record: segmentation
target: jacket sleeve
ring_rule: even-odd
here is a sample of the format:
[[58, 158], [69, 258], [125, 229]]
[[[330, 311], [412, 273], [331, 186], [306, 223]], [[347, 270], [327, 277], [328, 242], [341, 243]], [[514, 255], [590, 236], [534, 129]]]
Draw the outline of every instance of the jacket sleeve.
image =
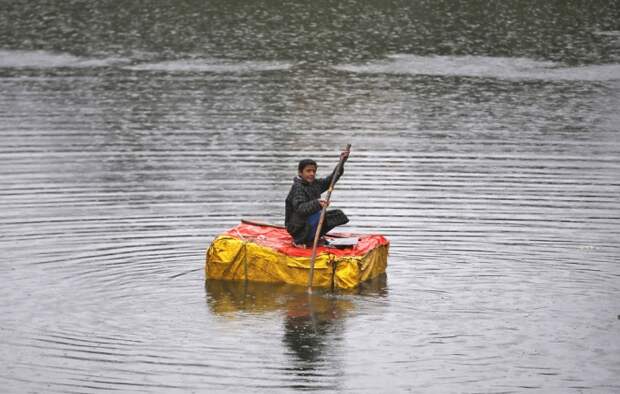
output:
[[304, 216], [308, 216], [322, 209], [318, 199], [306, 200], [306, 195], [300, 187], [293, 188], [291, 203], [294, 211]]
[[[319, 182], [321, 187], [321, 193], [325, 192], [329, 187], [331, 180], [334, 175], [334, 173], [333, 173], [328, 176], [324, 178], [318, 180], [317, 182]], [[340, 168], [340, 171], [336, 175], [336, 179], [334, 183], [335, 185], [337, 182], [343, 174], [344, 172], [344, 162], [343, 164]]]

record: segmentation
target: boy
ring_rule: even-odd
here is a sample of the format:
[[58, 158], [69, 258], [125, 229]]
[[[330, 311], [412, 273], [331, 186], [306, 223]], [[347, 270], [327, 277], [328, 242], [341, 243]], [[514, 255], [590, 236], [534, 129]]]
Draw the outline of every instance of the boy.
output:
[[[296, 245], [312, 246], [314, 239], [322, 208], [328, 206], [328, 202], [320, 198], [322, 193], [326, 191], [329, 187], [333, 174], [324, 178], [316, 179], [317, 163], [311, 159], [305, 159], [298, 162], [298, 174], [294, 179], [293, 184], [286, 198], [285, 223], [286, 229], [293, 238]], [[340, 210], [329, 210], [326, 214], [320, 235], [321, 237], [335, 227], [349, 222], [347, 216]], [[343, 173], [345, 163], [349, 155], [349, 151], [345, 151], [340, 154], [343, 162], [339, 172], [336, 176], [336, 182]]]

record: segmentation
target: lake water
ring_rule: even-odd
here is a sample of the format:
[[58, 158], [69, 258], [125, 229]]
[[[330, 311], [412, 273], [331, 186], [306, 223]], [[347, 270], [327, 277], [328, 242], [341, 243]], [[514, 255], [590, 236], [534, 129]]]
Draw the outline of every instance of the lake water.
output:
[[[0, 2], [0, 391], [9, 393], [158, 392], [269, 392], [612, 393], [620, 391], [620, 7], [617, 2], [347, 1], [287, 2], [189, 1]], [[282, 224], [285, 198], [300, 158], [315, 157], [324, 176], [335, 166], [340, 148], [351, 142], [352, 155], [332, 197], [332, 206], [343, 209], [351, 219], [344, 231], [382, 233], [391, 241], [387, 275], [350, 294], [306, 293], [297, 287], [206, 281], [203, 273], [205, 250], [216, 235], [246, 218]]]

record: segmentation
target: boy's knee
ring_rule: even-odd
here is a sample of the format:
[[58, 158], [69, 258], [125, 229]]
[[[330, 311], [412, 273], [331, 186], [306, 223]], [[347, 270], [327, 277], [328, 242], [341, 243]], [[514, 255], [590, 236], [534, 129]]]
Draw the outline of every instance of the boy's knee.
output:
[[337, 209], [333, 211], [334, 213], [333, 215], [339, 225], [345, 224], [349, 222], [349, 218], [345, 215], [343, 211], [339, 209]]

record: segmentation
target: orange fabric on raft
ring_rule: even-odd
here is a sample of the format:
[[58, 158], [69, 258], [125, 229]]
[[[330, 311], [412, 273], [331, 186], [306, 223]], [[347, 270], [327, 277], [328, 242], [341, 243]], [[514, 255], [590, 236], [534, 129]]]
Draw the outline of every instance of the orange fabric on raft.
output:
[[[256, 224], [242, 223], [237, 226], [225, 232], [224, 234], [243, 240], [253, 242], [262, 246], [269, 247], [289, 256], [296, 257], [310, 257], [312, 253], [312, 247], [304, 248], [294, 246], [292, 238], [284, 228], [280, 228], [267, 226], [263, 226]], [[381, 235], [365, 234], [334, 233], [333, 236], [344, 237], [358, 237], [358, 242], [354, 247], [342, 249], [323, 247], [317, 247], [317, 255], [323, 252], [329, 253], [336, 256], [362, 256], [378, 246], [389, 244], [388, 240]], [[330, 239], [330, 233], [325, 237]]]

